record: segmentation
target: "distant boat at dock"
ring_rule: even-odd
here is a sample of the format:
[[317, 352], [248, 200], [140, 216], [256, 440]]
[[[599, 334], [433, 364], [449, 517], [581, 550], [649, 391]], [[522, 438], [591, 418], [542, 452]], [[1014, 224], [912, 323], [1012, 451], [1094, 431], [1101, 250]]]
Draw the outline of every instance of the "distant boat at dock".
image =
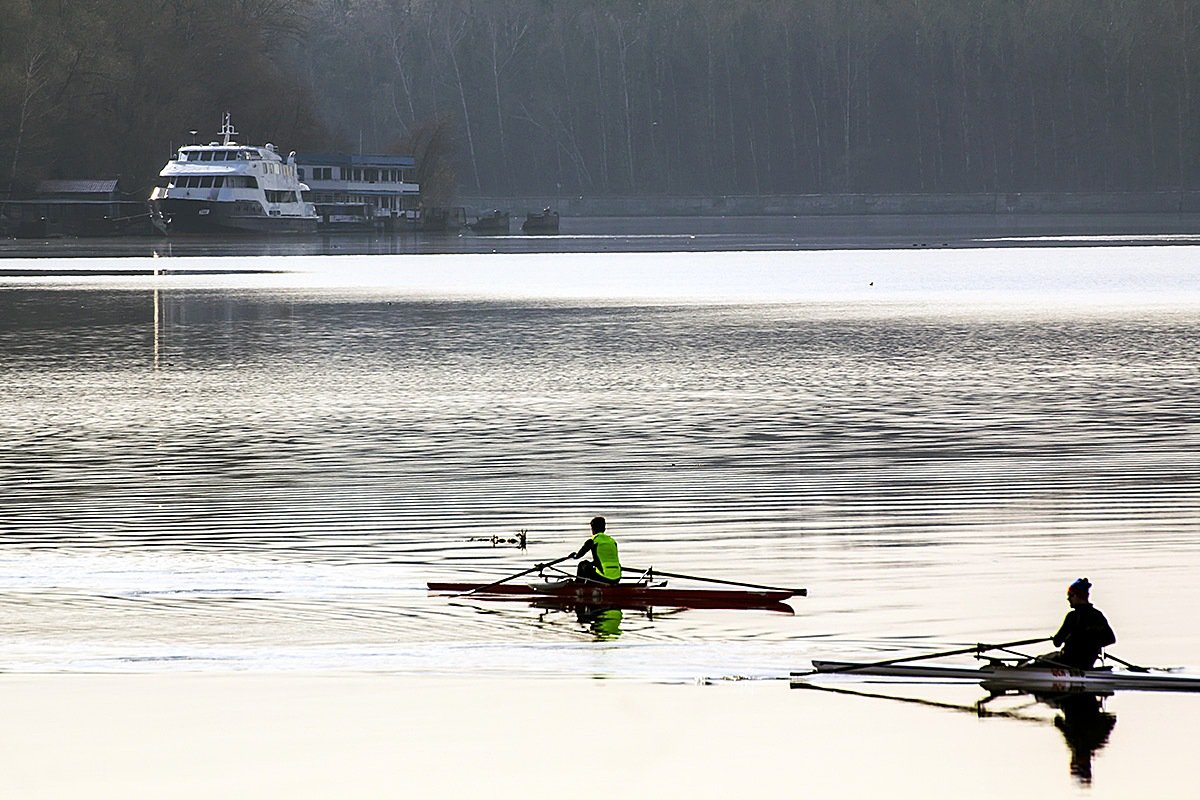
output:
[[527, 234], [557, 234], [559, 230], [559, 214], [548, 207], [537, 213], [528, 213], [522, 225], [522, 231]]
[[469, 224], [468, 228], [474, 233], [487, 235], [508, 234], [510, 230], [510, 213], [496, 210], [487, 214], [482, 215], [474, 222]]
[[205, 145], [187, 145], [179, 148], [176, 158], [168, 162], [160, 173], [160, 182], [151, 193], [152, 221], [165, 233], [255, 232], [260, 233], [314, 233], [319, 219], [315, 206], [307, 199], [308, 187], [298, 179], [294, 152], [285, 161], [271, 144], [252, 146], [239, 144], [232, 138], [238, 134], [226, 112], [220, 132], [222, 140]]

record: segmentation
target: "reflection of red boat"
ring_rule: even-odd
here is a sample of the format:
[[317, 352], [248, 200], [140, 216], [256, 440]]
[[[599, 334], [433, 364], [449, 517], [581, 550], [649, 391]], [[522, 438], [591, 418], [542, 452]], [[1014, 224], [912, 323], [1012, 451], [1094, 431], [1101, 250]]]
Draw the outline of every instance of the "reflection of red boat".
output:
[[793, 608], [782, 602], [796, 593], [785, 590], [758, 591], [669, 588], [663, 584], [634, 583], [609, 585], [563, 580], [531, 584], [506, 584], [494, 585], [475, 583], [429, 582], [428, 587], [432, 592], [461, 593], [476, 592], [471, 596], [496, 600], [553, 601], [557, 603], [622, 608], [664, 607], [710, 609], [762, 609], [794, 614]]

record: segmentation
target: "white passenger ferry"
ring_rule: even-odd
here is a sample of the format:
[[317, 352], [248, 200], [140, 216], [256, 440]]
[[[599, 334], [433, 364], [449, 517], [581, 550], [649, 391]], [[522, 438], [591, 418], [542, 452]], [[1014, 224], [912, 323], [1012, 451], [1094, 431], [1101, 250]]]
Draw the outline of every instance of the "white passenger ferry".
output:
[[159, 183], [150, 195], [153, 222], [165, 233], [235, 232], [315, 232], [319, 218], [313, 205], [307, 198], [308, 187], [298, 179], [294, 152], [284, 162], [271, 143], [261, 146], [240, 145], [233, 139], [237, 134], [226, 112], [220, 132], [223, 141], [181, 147], [175, 159], [167, 163], [160, 173]]

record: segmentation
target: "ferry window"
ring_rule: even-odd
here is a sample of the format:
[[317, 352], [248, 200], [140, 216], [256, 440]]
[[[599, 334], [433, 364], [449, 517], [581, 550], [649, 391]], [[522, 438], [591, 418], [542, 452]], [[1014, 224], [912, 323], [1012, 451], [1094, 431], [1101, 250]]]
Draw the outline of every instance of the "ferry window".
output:
[[304, 168], [297, 168], [297, 175], [299, 180], [305, 180], [305, 172]]

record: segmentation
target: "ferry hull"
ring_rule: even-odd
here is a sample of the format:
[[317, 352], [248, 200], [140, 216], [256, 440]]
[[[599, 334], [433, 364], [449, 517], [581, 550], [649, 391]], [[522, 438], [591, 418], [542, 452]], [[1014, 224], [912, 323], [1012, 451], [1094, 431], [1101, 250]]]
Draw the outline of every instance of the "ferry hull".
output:
[[269, 216], [261, 213], [261, 207], [255, 203], [246, 201], [224, 202], [184, 199], [164, 198], [153, 201], [153, 219], [157, 228], [167, 234], [185, 233], [266, 233], [309, 234], [317, 232], [317, 217], [291, 216]]

